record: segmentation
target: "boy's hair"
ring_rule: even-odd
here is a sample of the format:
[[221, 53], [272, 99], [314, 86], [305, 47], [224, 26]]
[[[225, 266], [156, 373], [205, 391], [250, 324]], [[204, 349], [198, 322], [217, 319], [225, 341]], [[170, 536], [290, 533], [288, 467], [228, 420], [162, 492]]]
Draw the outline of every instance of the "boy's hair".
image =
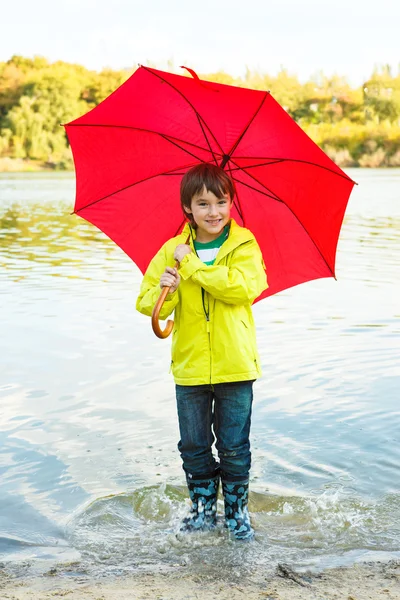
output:
[[221, 168], [211, 163], [202, 163], [191, 168], [183, 177], [181, 181], [180, 194], [181, 205], [185, 216], [190, 220], [191, 224], [195, 226], [193, 215], [184, 211], [185, 207], [190, 209], [193, 196], [202, 192], [204, 187], [218, 198], [222, 198], [225, 193], [229, 195], [232, 201], [236, 192], [234, 183], [230, 176]]

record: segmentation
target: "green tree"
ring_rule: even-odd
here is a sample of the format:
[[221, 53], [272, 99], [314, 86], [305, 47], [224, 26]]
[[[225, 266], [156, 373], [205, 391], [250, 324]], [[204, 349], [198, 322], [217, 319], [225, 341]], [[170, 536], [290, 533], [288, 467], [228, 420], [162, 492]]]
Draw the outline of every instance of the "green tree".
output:
[[[262, 90], [270, 90], [272, 95], [312, 138], [336, 160], [348, 164], [396, 166], [400, 164], [400, 71], [395, 77], [387, 65], [375, 68], [370, 78], [361, 88], [352, 89], [345, 78], [335, 75], [327, 78], [321, 70], [302, 85], [297, 77], [283, 68], [274, 76], [247, 69], [243, 77], [234, 77], [222, 71], [199, 76], [210, 81]], [[74, 119], [94, 107], [123, 83], [133, 73], [134, 69], [91, 71], [80, 65], [59, 61], [52, 63], [39, 56], [31, 58], [15, 55], [10, 60], [0, 63], [0, 156], [35, 160], [61, 166], [72, 159], [62, 124]]]

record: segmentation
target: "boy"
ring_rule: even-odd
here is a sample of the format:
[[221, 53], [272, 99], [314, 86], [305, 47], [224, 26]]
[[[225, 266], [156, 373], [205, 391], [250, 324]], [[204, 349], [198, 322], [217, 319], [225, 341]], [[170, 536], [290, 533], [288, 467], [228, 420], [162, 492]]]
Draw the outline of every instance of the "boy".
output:
[[[186, 173], [181, 182], [181, 206], [188, 221], [182, 233], [166, 242], [151, 262], [144, 277], [136, 307], [142, 313], [150, 316], [160, 293], [159, 287], [171, 286], [159, 317], [165, 320], [175, 309], [171, 368], [175, 380], [178, 415], [181, 440], [178, 444], [192, 504], [191, 515], [184, 520], [181, 529], [187, 531], [210, 529], [216, 526], [217, 497], [220, 477], [225, 503], [225, 523], [236, 539], [249, 540], [254, 536], [248, 513], [248, 489], [251, 458], [249, 439], [254, 380], [261, 375], [251, 304], [268, 287], [262, 255], [253, 234], [229, 217], [236, 188], [232, 180], [220, 167], [206, 163], [195, 166]], [[215, 437], [219, 463], [213, 455], [212, 447]], [[175, 260], [179, 261], [179, 269], [173, 267]], [[185, 243], [189, 234], [190, 244]]]

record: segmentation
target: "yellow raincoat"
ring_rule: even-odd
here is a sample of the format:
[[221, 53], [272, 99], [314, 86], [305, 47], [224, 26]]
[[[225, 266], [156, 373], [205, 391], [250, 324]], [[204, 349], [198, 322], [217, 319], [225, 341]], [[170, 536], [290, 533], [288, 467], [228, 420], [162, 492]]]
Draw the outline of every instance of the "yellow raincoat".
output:
[[[194, 252], [184, 256], [179, 268], [181, 282], [174, 294], [168, 294], [160, 313], [160, 318], [165, 319], [175, 310], [172, 338], [172, 356], [171, 367], [175, 382], [180, 385], [192, 385], [211, 384], [257, 379], [262, 374], [256, 344], [255, 328], [251, 306], [252, 302], [268, 287], [262, 255], [254, 236], [248, 229], [241, 227], [231, 218], [229, 235], [219, 250], [214, 265], [206, 266]], [[143, 280], [136, 306], [139, 312], [151, 316], [153, 308], [161, 292], [159, 281], [166, 266], [175, 266], [174, 252], [177, 245], [186, 243], [189, 233], [189, 227], [187, 223], [182, 233], [166, 242], [150, 263]], [[194, 251], [193, 239], [189, 242]]]

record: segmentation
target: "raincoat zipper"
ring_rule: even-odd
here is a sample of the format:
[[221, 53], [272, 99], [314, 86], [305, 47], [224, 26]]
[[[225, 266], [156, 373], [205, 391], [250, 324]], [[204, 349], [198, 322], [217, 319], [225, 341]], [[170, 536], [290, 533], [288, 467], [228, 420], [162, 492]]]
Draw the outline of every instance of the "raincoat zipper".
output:
[[206, 319], [206, 329], [208, 337], [209, 348], [210, 366], [210, 385], [213, 385], [211, 384], [212, 378], [212, 362], [211, 341], [210, 321], [209, 312], [209, 302], [208, 305], [208, 310], [206, 309], [205, 300], [205, 296], [206, 292], [202, 287], [201, 289], [202, 293], [202, 297], [203, 309]]
[[[208, 336], [209, 349], [210, 363], [210, 385], [212, 386], [211, 382], [212, 378], [211, 371], [212, 373], [212, 363], [211, 340], [210, 324], [209, 311], [209, 303], [208, 306], [208, 310], [206, 309], [205, 302], [205, 292], [204, 288], [201, 288], [202, 298], [203, 309], [206, 319], [206, 329]], [[194, 238], [191, 226], [189, 223], [190, 233], [190, 244], [193, 250], [198, 258], [198, 255], [194, 245]]]
[[211, 374], [212, 370], [212, 358], [211, 345], [211, 341], [210, 322], [209, 315], [207, 315], [206, 318], [206, 328], [208, 335], [209, 346], [210, 366], [210, 385], [213, 385], [211, 384], [212, 378]]
[[[206, 309], [205, 302], [205, 296], [206, 292], [205, 292], [204, 288], [201, 288], [202, 298], [203, 309], [206, 319], [206, 329], [208, 336], [209, 347], [210, 365], [210, 385], [213, 390], [212, 379], [212, 361], [211, 340], [210, 322], [209, 309], [209, 301], [208, 304], [208, 310]], [[191, 240], [191, 246], [197, 257], [198, 255], [194, 245], [194, 238], [190, 224], [189, 223]], [[217, 264], [217, 259], [216, 259], [214, 264]]]

